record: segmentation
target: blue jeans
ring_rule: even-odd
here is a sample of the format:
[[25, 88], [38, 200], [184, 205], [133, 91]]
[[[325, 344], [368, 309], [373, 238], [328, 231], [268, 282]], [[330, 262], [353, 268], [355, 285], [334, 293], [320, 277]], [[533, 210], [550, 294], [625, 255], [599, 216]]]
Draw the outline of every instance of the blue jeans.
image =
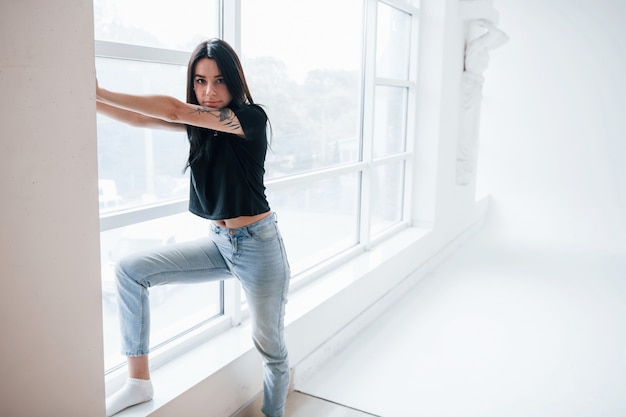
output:
[[192, 283], [221, 280], [234, 277], [239, 279], [245, 292], [250, 312], [254, 345], [264, 360], [264, 401], [262, 410], [267, 416], [278, 417], [283, 415], [289, 383], [288, 354], [284, 339], [284, 318], [290, 275], [290, 271], [282, 239], [277, 224], [276, 214], [272, 213], [267, 217], [246, 227], [231, 229], [223, 228], [211, 223], [211, 236], [199, 240], [168, 245], [153, 251], [131, 255], [119, 261], [116, 271], [119, 313], [122, 338], [122, 353], [126, 356], [143, 356], [149, 354], [149, 335], [150, 319], [148, 287], [173, 283]]

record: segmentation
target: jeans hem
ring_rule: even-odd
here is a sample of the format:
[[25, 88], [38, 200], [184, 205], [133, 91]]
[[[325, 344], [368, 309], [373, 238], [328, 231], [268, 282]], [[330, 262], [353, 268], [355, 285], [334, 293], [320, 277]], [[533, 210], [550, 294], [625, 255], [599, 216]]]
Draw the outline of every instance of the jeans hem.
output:
[[141, 351], [132, 353], [124, 351], [122, 351], [121, 354], [126, 357], [137, 357], [148, 356], [150, 352], [149, 351], [143, 352], [145, 351]]

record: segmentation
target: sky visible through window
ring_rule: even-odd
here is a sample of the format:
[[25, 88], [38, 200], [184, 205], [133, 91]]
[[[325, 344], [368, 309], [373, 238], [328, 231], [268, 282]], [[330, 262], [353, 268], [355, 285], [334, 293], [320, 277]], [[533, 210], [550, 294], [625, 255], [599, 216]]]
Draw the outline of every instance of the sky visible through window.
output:
[[[255, 16], [257, 19], [246, 19], [245, 24], [254, 26], [243, 28], [246, 32], [256, 34], [245, 38], [246, 45], [245, 50], [249, 58], [272, 56], [276, 50], [281, 50], [281, 58], [287, 66], [287, 71], [292, 79], [301, 82], [311, 68], [349, 71], [358, 70], [361, 64], [362, 48], [334, 48], [340, 34], [342, 44], [361, 45], [361, 35], [362, 9], [360, 1], [321, 0], [314, 2], [302, 2], [290, 0], [273, 0], [269, 2], [254, 0], [243, 0], [242, 7], [246, 15]], [[322, 46], [311, 52], [302, 46], [312, 43]], [[284, 18], [280, 24], [276, 24], [279, 19], [275, 15], [277, 10]], [[267, 8], [267, 3], [271, 3], [271, 8]], [[291, 36], [294, 31], [298, 36]]]

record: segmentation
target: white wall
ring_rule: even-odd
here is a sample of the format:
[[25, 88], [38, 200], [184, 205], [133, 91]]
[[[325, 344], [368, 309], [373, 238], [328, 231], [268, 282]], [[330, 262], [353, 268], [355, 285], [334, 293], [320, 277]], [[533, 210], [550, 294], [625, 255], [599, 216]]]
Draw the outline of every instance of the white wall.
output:
[[495, 6], [500, 12], [500, 28], [510, 36], [510, 41], [499, 49], [492, 51], [490, 65], [486, 72], [478, 174], [480, 189], [493, 196], [492, 231], [503, 238], [608, 251], [625, 253], [626, 243], [626, 119], [623, 114], [626, 107], [626, 45], [626, 4], [612, 0], [587, 1], [583, 0], [526, 0], [522, 2], [495, 0]]
[[462, 22], [458, 18], [458, 0], [422, 0], [420, 11], [420, 46], [419, 57], [417, 131], [415, 154], [415, 183], [412, 219], [414, 225], [429, 227], [436, 231], [436, 245], [444, 245], [456, 236], [468, 223], [475, 214], [476, 188], [475, 180], [464, 186], [457, 186], [456, 181], [456, 164], [459, 123], [461, 76], [463, 68], [463, 51], [464, 43]]
[[94, 94], [93, 15], [91, 0], [58, 0], [53, 2], [22, 0], [0, 2], [0, 167], [0, 188], [2, 192], [0, 218], [1, 245], [0, 256], [2, 290], [0, 297], [0, 357], [2, 373], [0, 392], [0, 416], [104, 416], [104, 394], [99, 264], [97, 168]]

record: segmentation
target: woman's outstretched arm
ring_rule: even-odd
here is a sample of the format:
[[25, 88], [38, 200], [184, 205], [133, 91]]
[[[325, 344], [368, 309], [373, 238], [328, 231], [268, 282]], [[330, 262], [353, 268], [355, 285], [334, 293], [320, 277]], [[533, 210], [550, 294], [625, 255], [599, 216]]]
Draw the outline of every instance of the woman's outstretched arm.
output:
[[167, 122], [163, 120], [109, 105], [98, 101], [96, 103], [98, 113], [105, 115], [111, 118], [134, 127], [140, 127], [145, 128], [178, 131], [185, 131], [185, 126], [181, 124]]
[[227, 108], [217, 109], [184, 103], [173, 97], [158, 95], [147, 96], [126, 94], [106, 90], [98, 86], [96, 96], [98, 101], [110, 106], [158, 119], [166, 122], [184, 125], [191, 125], [231, 133], [242, 136], [244, 135], [239, 121], [233, 111]]

